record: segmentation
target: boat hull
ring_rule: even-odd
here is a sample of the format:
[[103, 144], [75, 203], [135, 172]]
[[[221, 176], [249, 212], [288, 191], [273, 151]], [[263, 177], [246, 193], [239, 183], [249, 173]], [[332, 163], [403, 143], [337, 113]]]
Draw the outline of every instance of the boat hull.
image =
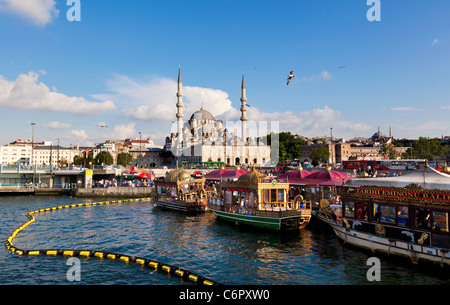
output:
[[264, 229], [277, 230], [294, 230], [304, 228], [309, 223], [309, 218], [305, 219], [305, 217], [299, 216], [295, 216], [279, 218], [257, 216], [253, 215], [244, 215], [236, 213], [227, 212], [214, 209], [211, 209], [214, 214], [220, 219], [232, 222], [236, 224], [241, 224], [245, 225], [252, 226]]
[[319, 213], [319, 218], [323, 221], [329, 224], [334, 231], [338, 238], [342, 240], [345, 244], [349, 244], [354, 246], [371, 250], [373, 252], [379, 251], [384, 253], [407, 257], [411, 259], [412, 263], [416, 265], [420, 261], [426, 261], [438, 263], [444, 265], [450, 266], [450, 253], [449, 249], [440, 248], [427, 245], [422, 245], [415, 243], [392, 239], [387, 237], [359, 231], [337, 223], [336, 221], [327, 217], [323, 213]]
[[192, 214], [202, 213], [205, 212], [206, 206], [206, 198], [200, 199], [195, 200], [197, 201], [191, 201], [189, 202], [170, 198], [166, 198], [159, 196], [154, 196], [153, 199], [157, 207], [164, 209]]

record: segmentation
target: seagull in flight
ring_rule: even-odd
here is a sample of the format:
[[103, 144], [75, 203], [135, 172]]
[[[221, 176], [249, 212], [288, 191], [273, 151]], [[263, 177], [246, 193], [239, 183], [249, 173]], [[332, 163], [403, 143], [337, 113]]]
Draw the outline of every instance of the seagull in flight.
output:
[[341, 68], [346, 68], [345, 64], [344, 66], [341, 66], [338, 68], [343, 69]]
[[109, 127], [105, 124], [107, 123], [99, 122], [97, 124], [98, 127], [103, 128], [107, 128]]
[[290, 71], [290, 73], [287, 80], [287, 85], [289, 85], [290, 80], [293, 78], [295, 78], [295, 75], [293, 71]]

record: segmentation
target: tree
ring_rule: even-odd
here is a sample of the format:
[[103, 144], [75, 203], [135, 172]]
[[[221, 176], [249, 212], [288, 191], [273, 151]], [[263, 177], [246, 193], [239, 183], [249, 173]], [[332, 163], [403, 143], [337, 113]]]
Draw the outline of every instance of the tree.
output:
[[423, 137], [419, 137], [419, 139], [414, 141], [411, 146], [411, 148], [408, 148], [406, 152], [401, 155], [405, 159], [411, 158], [414, 159], [432, 159], [437, 157], [441, 157], [445, 156], [446, 150], [445, 146], [441, 145], [441, 143], [436, 139], [432, 139]]
[[387, 143], [383, 144], [382, 145], [380, 149], [380, 154], [384, 156], [387, 159], [397, 159], [400, 155], [400, 153], [395, 150], [394, 146], [395, 145], [391, 143], [385, 144]]
[[320, 145], [321, 146], [316, 147], [311, 150], [311, 155], [312, 163], [313, 165], [317, 165], [322, 162], [328, 162], [328, 161], [330, 157], [330, 153], [327, 147], [328, 146], [324, 146]]
[[113, 164], [114, 159], [110, 153], [106, 151], [103, 151], [98, 154], [97, 155], [94, 160], [95, 162], [95, 164], [100, 165], [104, 164], [109, 165]]
[[284, 161], [288, 159], [296, 159], [300, 158], [301, 154], [301, 147], [307, 142], [300, 138], [296, 137], [289, 132], [282, 132], [278, 134], [271, 133], [271, 134], [267, 136], [267, 144], [272, 146], [272, 138], [278, 135], [279, 145], [279, 157], [280, 161]]
[[130, 153], [119, 153], [117, 157], [117, 164], [120, 165], [125, 166], [125, 167], [131, 164], [133, 157]]
[[89, 164], [89, 162], [94, 162], [94, 159], [92, 155], [88, 155], [87, 157], [84, 157], [80, 155], [78, 155], [74, 157], [73, 164], [75, 165], [79, 165], [88, 166]]

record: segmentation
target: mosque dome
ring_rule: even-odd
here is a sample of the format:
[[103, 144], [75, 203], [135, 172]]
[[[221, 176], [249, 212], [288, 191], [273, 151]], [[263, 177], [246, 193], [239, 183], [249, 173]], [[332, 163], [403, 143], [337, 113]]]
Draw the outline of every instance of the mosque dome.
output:
[[201, 109], [193, 113], [190, 119], [190, 121], [194, 120], [194, 118], [198, 120], [214, 120], [214, 116], [208, 111], [203, 109], [203, 106]]

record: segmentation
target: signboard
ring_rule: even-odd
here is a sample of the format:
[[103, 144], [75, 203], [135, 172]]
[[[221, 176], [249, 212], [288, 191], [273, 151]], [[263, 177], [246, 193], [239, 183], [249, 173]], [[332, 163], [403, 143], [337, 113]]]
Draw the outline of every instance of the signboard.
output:
[[86, 170], [85, 172], [84, 187], [89, 188], [93, 187], [92, 186], [92, 181], [93, 171], [91, 170]]

